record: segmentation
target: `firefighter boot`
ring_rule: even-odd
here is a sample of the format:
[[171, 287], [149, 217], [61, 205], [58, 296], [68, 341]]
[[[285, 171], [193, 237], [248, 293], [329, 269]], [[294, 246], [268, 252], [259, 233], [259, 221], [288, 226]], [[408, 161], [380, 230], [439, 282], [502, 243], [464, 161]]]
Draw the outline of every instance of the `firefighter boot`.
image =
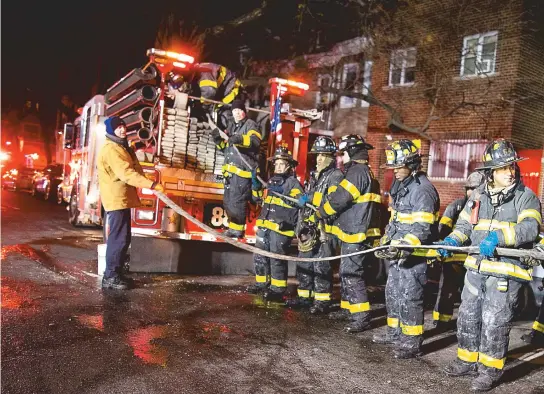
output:
[[365, 331], [371, 328], [370, 325], [370, 316], [368, 313], [360, 312], [351, 315], [352, 321], [344, 327], [344, 331], [348, 333], [357, 333]]
[[267, 286], [264, 284], [260, 284], [254, 283], [246, 288], [246, 291], [251, 294], [260, 294], [264, 293], [267, 289]]
[[114, 276], [106, 279], [105, 276], [102, 280], [102, 288], [105, 289], [125, 290], [129, 289], [130, 285], [129, 283], [124, 280], [119, 276]]
[[399, 359], [410, 359], [419, 357], [423, 354], [422, 353], [419, 348], [398, 348], [393, 351], [393, 354], [394, 358]]
[[349, 310], [343, 308], [336, 311], [332, 312], [328, 314], [329, 319], [334, 320], [347, 320], [350, 318], [350, 314]]
[[263, 294], [263, 298], [268, 301], [283, 302], [284, 292], [280, 292], [272, 290], [269, 287]]
[[491, 390], [494, 386], [496, 382], [499, 379], [495, 379], [487, 374], [483, 373], [480, 373], [471, 383], [471, 389], [472, 391], [481, 392], [485, 392]]
[[307, 309], [311, 307], [312, 305], [312, 299], [310, 298], [298, 297], [295, 298], [286, 300], [285, 305], [287, 307], [293, 309]]
[[231, 238], [237, 239], [244, 238], [245, 234], [244, 231], [231, 229], [229, 228], [224, 234], [224, 236]]
[[457, 358], [451, 363], [444, 368], [444, 372], [449, 376], [456, 377], [462, 376], [471, 375], [475, 374], [477, 370], [477, 363], [469, 363], [461, 360]]
[[386, 345], [395, 345], [395, 346], [399, 344], [399, 335], [391, 332], [388, 330], [383, 334], [374, 334], [372, 338], [372, 342], [377, 344]]
[[310, 313], [314, 315], [320, 315], [327, 314], [330, 308], [330, 302], [326, 301], [315, 301], [313, 305], [310, 309]]
[[521, 339], [528, 344], [533, 345], [539, 347], [544, 347], [544, 333], [535, 330], [531, 330], [531, 332], [522, 336]]

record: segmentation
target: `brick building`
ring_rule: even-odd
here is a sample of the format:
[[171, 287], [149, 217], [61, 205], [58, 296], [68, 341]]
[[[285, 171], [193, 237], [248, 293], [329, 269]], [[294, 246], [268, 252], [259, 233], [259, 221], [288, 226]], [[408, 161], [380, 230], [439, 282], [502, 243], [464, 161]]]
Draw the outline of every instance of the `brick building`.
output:
[[502, 137], [512, 140], [518, 149], [542, 149], [544, 140], [544, 36], [544, 11], [537, 8], [539, 0], [476, 0], [467, 2], [424, 0], [412, 1], [390, 13], [391, 21], [377, 28], [383, 31], [372, 32], [373, 39], [358, 38], [337, 44], [328, 52], [303, 56], [303, 60], [286, 61], [253, 67], [254, 75], [280, 75], [299, 76], [307, 81], [312, 80], [315, 91], [296, 104], [301, 107], [320, 107], [326, 111], [324, 121], [314, 125], [315, 129], [332, 131], [338, 136], [351, 132], [363, 134], [377, 148], [371, 155], [371, 163], [385, 191], [390, 186], [391, 174], [378, 168], [384, 161], [383, 149], [389, 140], [403, 138], [422, 139], [422, 152], [427, 155], [424, 167], [439, 191], [443, 207], [463, 194], [463, 183], [469, 173], [478, 166], [486, 142], [493, 138]]

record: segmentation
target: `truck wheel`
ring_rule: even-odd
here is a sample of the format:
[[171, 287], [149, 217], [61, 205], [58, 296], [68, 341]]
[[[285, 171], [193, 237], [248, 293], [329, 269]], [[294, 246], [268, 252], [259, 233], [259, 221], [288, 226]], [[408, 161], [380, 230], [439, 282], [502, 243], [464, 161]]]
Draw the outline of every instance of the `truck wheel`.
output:
[[79, 225], [78, 218], [80, 213], [78, 207], [78, 199], [77, 195], [76, 190], [73, 190], [71, 194], [70, 202], [69, 207], [69, 223], [76, 227]]

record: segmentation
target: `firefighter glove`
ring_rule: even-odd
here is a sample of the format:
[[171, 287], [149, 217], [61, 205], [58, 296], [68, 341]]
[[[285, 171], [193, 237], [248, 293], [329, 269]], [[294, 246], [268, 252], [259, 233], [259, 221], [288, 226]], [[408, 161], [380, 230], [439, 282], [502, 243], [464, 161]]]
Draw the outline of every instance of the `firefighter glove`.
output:
[[235, 145], [240, 144], [243, 142], [243, 138], [241, 134], [235, 134], [230, 137], [229, 138], [228, 143], [231, 145]]
[[272, 184], [269, 183], [267, 187], [269, 191], [275, 192], [281, 194], [283, 194], [283, 187], [282, 185]]
[[[454, 247], [460, 246], [460, 245], [456, 239], [450, 237], [446, 237], [444, 240], [432, 243], [435, 245], [456, 246]], [[443, 258], [446, 258], [452, 256], [453, 252], [443, 249], [438, 249], [437, 251], [439, 255]]]
[[252, 179], [251, 177], [252, 183], [252, 190], [258, 191], [262, 189], [262, 185], [260, 181], [258, 180], [256, 170], [253, 170], [252, 173]]
[[489, 233], [487, 237], [480, 243], [480, 254], [485, 257], [492, 257], [498, 245], [499, 241], [497, 233], [494, 231], [490, 233]]
[[304, 208], [306, 204], [309, 200], [309, 196], [307, 194], [303, 194], [298, 200], [297, 204], [300, 208]]

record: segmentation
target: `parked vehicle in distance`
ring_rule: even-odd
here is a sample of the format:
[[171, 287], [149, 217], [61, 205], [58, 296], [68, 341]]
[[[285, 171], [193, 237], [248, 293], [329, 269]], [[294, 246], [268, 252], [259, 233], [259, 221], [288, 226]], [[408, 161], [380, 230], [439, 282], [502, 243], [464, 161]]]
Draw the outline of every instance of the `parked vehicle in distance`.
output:
[[55, 201], [57, 197], [57, 191], [59, 186], [62, 181], [63, 171], [63, 164], [51, 164], [41, 171], [36, 172], [32, 181], [31, 192], [34, 197], [43, 197], [44, 200]]
[[12, 170], [7, 170], [2, 176], [1, 180], [2, 184], [2, 189], [15, 191], [16, 189], [16, 183], [18, 171], [17, 169], [10, 169]]

